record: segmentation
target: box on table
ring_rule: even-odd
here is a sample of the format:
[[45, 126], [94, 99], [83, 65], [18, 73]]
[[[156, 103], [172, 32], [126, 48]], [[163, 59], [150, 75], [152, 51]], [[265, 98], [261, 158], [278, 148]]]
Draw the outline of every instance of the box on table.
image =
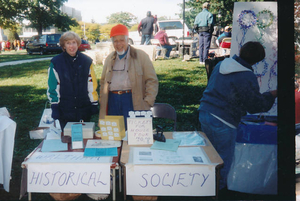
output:
[[38, 127], [33, 130], [29, 131], [30, 140], [31, 139], [42, 139], [46, 138], [46, 136], [49, 131], [49, 127]]
[[122, 140], [125, 136], [125, 132], [124, 117], [122, 116], [112, 116], [108, 115], [103, 119], [99, 119], [99, 123], [100, 129], [101, 139], [108, 140]]
[[71, 136], [71, 128], [73, 124], [82, 124], [83, 138], [85, 139], [90, 138], [94, 138], [95, 124], [94, 122], [68, 122], [65, 127], [64, 130], [64, 136]]
[[49, 131], [50, 126], [53, 125], [54, 125], [54, 119], [52, 119], [51, 114], [52, 114], [52, 110], [50, 109], [44, 109], [43, 113], [40, 120], [38, 127], [31, 130], [29, 132], [30, 139], [44, 139]]

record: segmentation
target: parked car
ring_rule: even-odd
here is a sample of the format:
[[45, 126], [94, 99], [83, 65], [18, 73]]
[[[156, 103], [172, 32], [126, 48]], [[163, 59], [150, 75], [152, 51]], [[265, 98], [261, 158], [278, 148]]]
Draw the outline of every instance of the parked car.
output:
[[61, 34], [43, 34], [45, 35], [37, 36], [33, 36], [30, 40], [26, 45], [26, 49], [28, 54], [32, 54], [33, 52], [37, 52], [42, 55], [50, 52], [53, 53], [61, 53], [62, 51], [62, 49], [59, 44], [59, 40], [61, 36]]
[[88, 41], [81, 39], [81, 44], [78, 49], [80, 51], [92, 50], [91, 49], [91, 47], [89, 43], [88, 42]]

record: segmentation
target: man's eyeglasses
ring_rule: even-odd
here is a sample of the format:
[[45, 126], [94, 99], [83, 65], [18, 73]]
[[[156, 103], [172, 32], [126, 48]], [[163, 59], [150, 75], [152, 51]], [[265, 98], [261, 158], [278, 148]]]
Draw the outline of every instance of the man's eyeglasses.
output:
[[124, 71], [125, 69], [127, 56], [126, 54], [124, 61], [124, 68], [122, 69], [114, 69], [113, 67], [113, 71]]

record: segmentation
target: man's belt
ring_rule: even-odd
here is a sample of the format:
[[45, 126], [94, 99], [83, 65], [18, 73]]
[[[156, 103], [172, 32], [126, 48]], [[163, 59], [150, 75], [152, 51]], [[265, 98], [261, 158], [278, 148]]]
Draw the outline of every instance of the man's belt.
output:
[[121, 95], [127, 93], [131, 93], [131, 90], [123, 90], [121, 91], [110, 91], [111, 93]]
[[198, 33], [201, 32], [207, 32], [211, 29], [210, 28], [209, 26], [202, 26], [198, 27]]

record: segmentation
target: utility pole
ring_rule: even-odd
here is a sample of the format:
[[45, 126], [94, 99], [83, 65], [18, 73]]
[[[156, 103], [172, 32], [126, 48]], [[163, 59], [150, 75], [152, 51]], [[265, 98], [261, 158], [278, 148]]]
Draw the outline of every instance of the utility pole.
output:
[[184, 60], [184, 48], [185, 50], [184, 45], [184, 40], [185, 26], [184, 27], [185, 23], [185, 0], [183, 0], [183, 7], [182, 5], [183, 13], [183, 30], [182, 45], [182, 57]]

